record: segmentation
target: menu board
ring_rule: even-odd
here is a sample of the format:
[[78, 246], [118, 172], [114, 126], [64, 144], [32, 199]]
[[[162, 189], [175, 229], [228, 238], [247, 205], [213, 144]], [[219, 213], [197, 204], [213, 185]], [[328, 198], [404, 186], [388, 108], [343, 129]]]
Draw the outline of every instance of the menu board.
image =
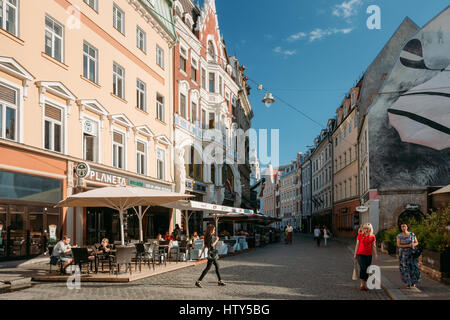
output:
[[49, 241], [52, 242], [56, 242], [57, 240], [56, 236], [56, 232], [57, 226], [55, 225], [49, 225]]

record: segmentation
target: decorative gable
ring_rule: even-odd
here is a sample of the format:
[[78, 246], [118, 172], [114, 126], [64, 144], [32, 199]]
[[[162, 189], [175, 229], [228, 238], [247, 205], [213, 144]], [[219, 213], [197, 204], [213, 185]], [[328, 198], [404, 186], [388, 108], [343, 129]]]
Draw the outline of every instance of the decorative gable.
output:
[[111, 132], [112, 130], [112, 126], [116, 123], [122, 126], [127, 128], [127, 132], [128, 131], [135, 126], [134, 125], [124, 114], [115, 114], [117, 115], [112, 115], [108, 116], [111, 126]]
[[159, 143], [169, 146], [171, 143], [171, 141], [164, 135], [162, 135], [155, 138], [155, 140]]
[[9, 57], [0, 57], [0, 70], [12, 76], [22, 80], [22, 84], [24, 88], [24, 98], [28, 98], [28, 88], [32, 80], [36, 79], [23, 67], [13, 58]]
[[154, 137], [154, 133], [152, 132], [148, 126], [144, 125], [143, 126], [139, 126], [134, 128], [135, 132], [140, 134], [146, 137], [149, 141]]

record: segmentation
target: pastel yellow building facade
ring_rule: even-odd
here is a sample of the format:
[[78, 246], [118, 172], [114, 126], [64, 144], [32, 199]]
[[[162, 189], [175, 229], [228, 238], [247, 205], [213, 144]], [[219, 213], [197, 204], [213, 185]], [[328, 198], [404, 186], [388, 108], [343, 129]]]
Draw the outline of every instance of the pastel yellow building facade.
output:
[[[13, 148], [23, 148], [23, 152], [33, 152], [65, 162], [67, 166], [65, 177], [57, 176], [63, 180], [61, 197], [93, 187], [109, 185], [124, 181], [128, 184], [169, 190], [173, 190], [173, 107], [172, 96], [173, 88], [172, 49], [177, 40], [173, 26], [172, 1], [161, 0], [0, 0], [0, 144]], [[62, 231], [72, 234], [81, 243], [86, 240], [86, 209], [77, 208], [63, 210], [59, 223]], [[79, 162], [88, 163], [94, 173], [82, 181], [73, 176], [74, 169]], [[20, 166], [0, 164], [0, 169], [22, 171]], [[29, 225], [25, 213], [24, 228]], [[49, 176], [35, 170], [39, 176]], [[0, 205], [3, 197], [0, 190]], [[10, 221], [8, 213], [5, 220]]]

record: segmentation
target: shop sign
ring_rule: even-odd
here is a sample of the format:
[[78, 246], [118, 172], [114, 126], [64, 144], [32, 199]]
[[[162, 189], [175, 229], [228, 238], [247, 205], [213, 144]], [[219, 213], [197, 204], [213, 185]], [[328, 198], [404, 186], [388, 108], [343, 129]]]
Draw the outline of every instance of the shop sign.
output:
[[78, 178], [85, 178], [89, 175], [90, 171], [90, 167], [87, 163], [81, 162], [82, 163], [78, 163], [75, 169], [75, 173]]
[[419, 210], [420, 206], [416, 204], [407, 204], [405, 208], [407, 210], [413, 210], [411, 211]]
[[100, 172], [93, 170], [91, 170], [88, 176], [88, 179], [94, 181], [109, 184], [115, 185], [126, 186], [127, 184], [127, 179], [123, 177], [118, 176], [111, 174]]
[[49, 241], [52, 242], [56, 242], [57, 238], [56, 237], [56, 230], [57, 226], [55, 225], [49, 225]]
[[360, 206], [356, 208], [356, 211], [359, 212], [364, 212], [368, 211], [369, 208], [365, 206]]

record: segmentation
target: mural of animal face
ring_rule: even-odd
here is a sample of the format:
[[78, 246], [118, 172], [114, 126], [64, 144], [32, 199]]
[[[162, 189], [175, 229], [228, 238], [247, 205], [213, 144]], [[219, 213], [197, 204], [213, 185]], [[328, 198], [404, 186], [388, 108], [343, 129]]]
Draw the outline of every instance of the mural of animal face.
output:
[[394, 66], [386, 80], [378, 96], [368, 111], [370, 156], [370, 188], [409, 186], [436, 186], [450, 184], [450, 20], [450, 6], [406, 42]]

